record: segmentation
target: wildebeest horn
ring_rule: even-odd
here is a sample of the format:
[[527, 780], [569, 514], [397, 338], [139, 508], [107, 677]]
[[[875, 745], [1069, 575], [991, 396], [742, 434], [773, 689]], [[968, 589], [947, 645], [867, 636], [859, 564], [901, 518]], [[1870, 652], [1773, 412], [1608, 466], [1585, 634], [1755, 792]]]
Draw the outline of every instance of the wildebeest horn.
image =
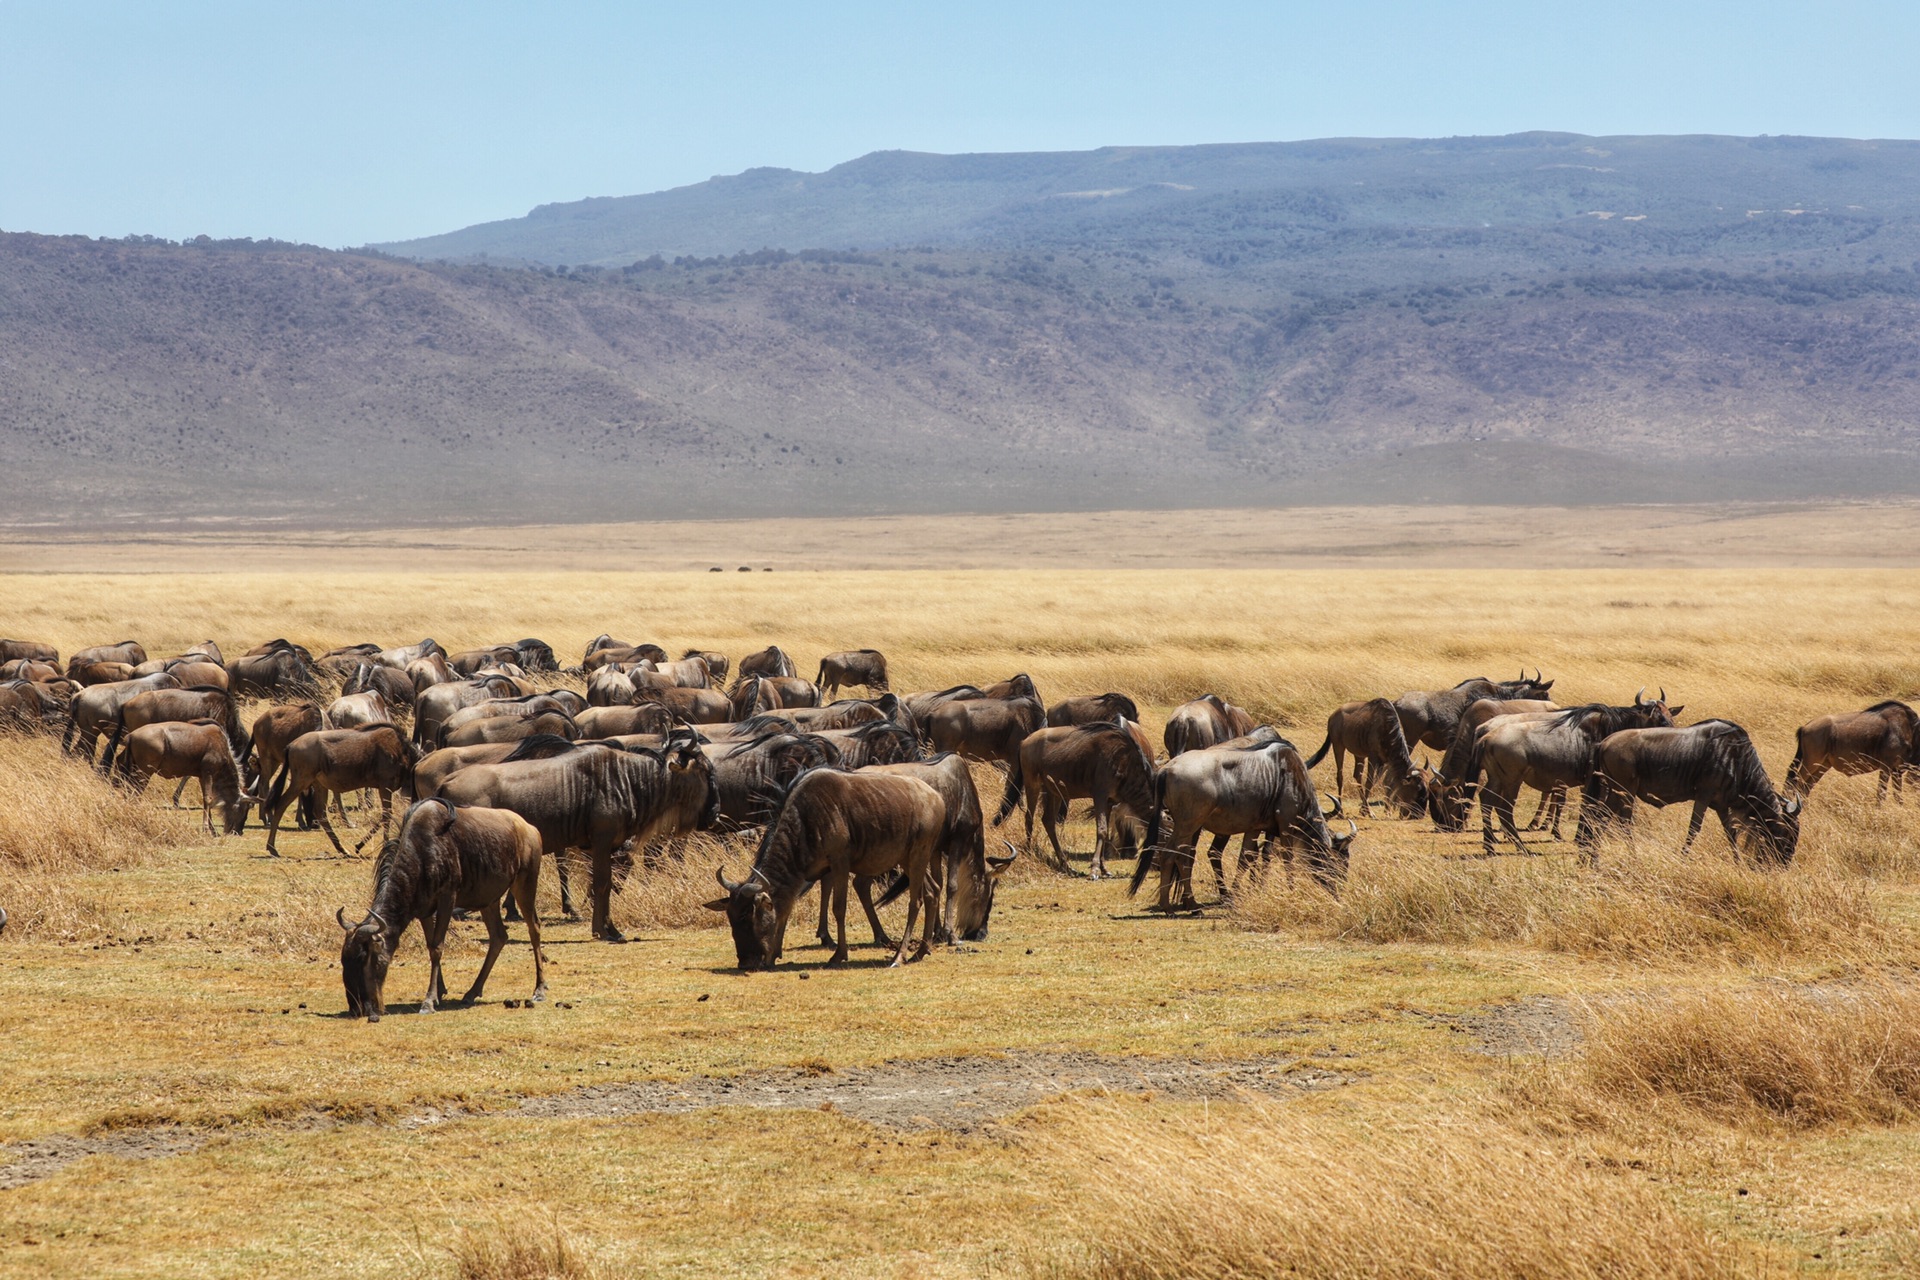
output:
[[1349, 836], [1350, 840], [1357, 837], [1357, 824], [1349, 818], [1348, 820], [1350, 829]]
[[724, 865], [716, 866], [716, 879], [721, 886], [730, 893], [737, 891], [742, 886], [728, 880], [724, 874]]
[[1659, 702], [1666, 703], [1666, 697], [1664, 687], [1660, 688]]
[[1795, 817], [1801, 812], [1804, 804], [1804, 797], [1788, 799], [1784, 805], [1784, 812], [1786, 816]]
[[1323, 792], [1327, 799], [1331, 801], [1333, 806], [1330, 810], [1325, 810], [1322, 817], [1344, 816], [1344, 810], [1339, 798], [1333, 794]]
[[352, 932], [354, 927], [346, 922], [344, 918], [344, 907], [339, 907], [336, 912], [336, 919], [343, 931]]

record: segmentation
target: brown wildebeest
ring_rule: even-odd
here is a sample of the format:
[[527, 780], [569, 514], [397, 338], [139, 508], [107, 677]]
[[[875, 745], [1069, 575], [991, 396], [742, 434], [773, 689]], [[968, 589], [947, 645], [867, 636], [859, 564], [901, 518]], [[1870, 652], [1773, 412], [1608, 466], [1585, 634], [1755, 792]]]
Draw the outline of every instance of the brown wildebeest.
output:
[[376, 864], [374, 890], [367, 914], [357, 926], [347, 924], [342, 908], [335, 916], [346, 934], [340, 958], [349, 1014], [376, 1022], [385, 1013], [384, 986], [395, 948], [410, 923], [420, 921], [430, 959], [428, 986], [417, 1011], [431, 1013], [446, 995], [442, 966], [443, 941], [456, 909], [479, 910], [488, 930], [488, 951], [475, 979], [460, 1003], [476, 1002], [509, 935], [499, 907], [502, 896], [511, 891], [526, 922], [534, 961], [534, 1001], [545, 1001], [544, 957], [535, 904], [542, 848], [539, 832], [517, 815], [503, 809], [461, 808], [437, 798], [414, 804], [403, 818], [397, 838], [385, 844]]
[[77, 669], [99, 662], [123, 663], [130, 667], [144, 663], [148, 657], [147, 651], [138, 641], [126, 640], [115, 644], [93, 646], [80, 649], [69, 656], [68, 667], [69, 678], [76, 678]]
[[973, 700], [950, 702], [937, 707], [928, 717], [926, 738], [935, 752], [953, 752], [968, 759], [1004, 765], [1010, 773], [1020, 768], [1020, 747], [1029, 734], [1046, 727], [1044, 708], [1036, 698], [1024, 697], [1008, 700]]
[[729, 833], [763, 826], [773, 818], [793, 781], [806, 771], [831, 762], [832, 750], [826, 743], [813, 736], [781, 733], [748, 740], [703, 744], [701, 749], [712, 765], [714, 786], [718, 796], [717, 829]]
[[518, 687], [507, 677], [493, 676], [467, 679], [435, 685], [417, 694], [414, 709], [413, 738], [417, 746], [426, 747], [436, 743], [441, 724], [461, 709], [503, 697], [513, 697], [519, 694]]
[[557, 672], [558, 666], [550, 646], [538, 639], [528, 638], [519, 641], [473, 649], [452, 656], [448, 661], [453, 670], [462, 675], [472, 676], [491, 666], [515, 665], [529, 672]]
[[589, 675], [587, 683], [587, 699], [590, 707], [614, 707], [632, 705], [636, 695], [636, 687], [627, 673], [616, 666], [608, 665], [600, 668]]
[[1163, 740], [1169, 756], [1176, 757], [1188, 751], [1207, 748], [1250, 733], [1256, 727], [1253, 719], [1247, 712], [1211, 693], [1178, 706], [1170, 715], [1163, 732]]
[[343, 685], [341, 693], [344, 698], [367, 692], [378, 692], [386, 704], [391, 717], [410, 712], [417, 698], [417, 693], [413, 681], [403, 670], [374, 663], [366, 663], [356, 668]]
[[[1453, 832], [1463, 831], [1476, 787], [1475, 781], [1466, 777], [1478, 729], [1495, 717], [1540, 712], [1554, 712], [1564, 709], [1550, 700], [1483, 698], [1470, 703], [1457, 722], [1454, 735], [1439, 764], [1428, 776], [1428, 811], [1440, 831]], [[1535, 830], [1545, 818], [1544, 804], [1525, 830]], [[1644, 688], [1636, 701], [1644, 696]]]
[[827, 698], [835, 695], [842, 686], [863, 685], [875, 693], [889, 692], [887, 664], [884, 654], [874, 649], [859, 649], [828, 654], [821, 659], [819, 670], [813, 682]]
[[[1159, 910], [1187, 909], [1196, 905], [1191, 883], [1198, 836], [1203, 831], [1215, 832], [1215, 847], [1220, 849], [1231, 834], [1263, 837], [1266, 847], [1279, 838], [1290, 878], [1294, 853], [1301, 850], [1315, 879], [1330, 892], [1336, 892], [1346, 874], [1355, 825], [1343, 836], [1334, 836], [1324, 820], [1341, 812], [1337, 799], [1331, 814], [1322, 812], [1303, 760], [1291, 743], [1269, 731], [1243, 744], [1214, 746], [1185, 752], [1165, 764], [1156, 775], [1156, 808], [1128, 892], [1136, 894], [1151, 867], [1160, 866]], [[1161, 840], [1162, 812], [1170, 840]], [[1230, 891], [1224, 881], [1220, 886], [1223, 897]]]
[[491, 717], [475, 720], [447, 731], [442, 736], [442, 745], [449, 747], [471, 746], [487, 743], [515, 742], [541, 735], [549, 735], [571, 740], [580, 736], [577, 726], [571, 717], [562, 711], [550, 710], [530, 717]]
[[428, 637], [412, 645], [378, 650], [372, 657], [372, 661], [378, 665], [404, 671], [418, 661], [431, 661], [436, 657], [444, 663], [446, 652], [433, 638]]
[[60, 660], [58, 650], [54, 646], [40, 642], [15, 639], [0, 639], [0, 661], [10, 661], [20, 659], [25, 659], [49, 663], [58, 666]]
[[119, 662], [98, 661], [85, 663], [69, 663], [67, 678], [84, 687], [121, 682], [140, 677], [139, 669], [132, 665]]
[[323, 727], [323, 713], [316, 703], [274, 704], [263, 710], [252, 723], [249, 736], [250, 754], [242, 752], [242, 760], [251, 774], [249, 785], [255, 787], [270, 781], [284, 763], [286, 747], [299, 737]]
[[765, 712], [794, 708], [808, 708], [821, 706], [822, 691], [810, 682], [794, 677], [755, 677], [741, 678], [728, 692], [735, 719], [744, 720]]
[[1035, 808], [1039, 808], [1056, 866], [1064, 869], [1069, 865], [1057, 827], [1070, 800], [1091, 799], [1096, 827], [1096, 841], [1089, 873], [1095, 879], [1104, 877], [1106, 857], [1115, 850], [1109, 819], [1116, 807], [1126, 820], [1146, 826], [1155, 813], [1154, 770], [1151, 758], [1125, 724], [1096, 723], [1043, 728], [1027, 736], [1020, 746], [1017, 766], [1009, 772], [1005, 793], [995, 823], [1004, 823], [1025, 795], [1026, 849], [1033, 849]]
[[787, 921], [798, 898], [817, 880], [831, 896], [838, 940], [830, 966], [847, 962], [846, 897], [852, 877], [876, 878], [899, 867], [908, 879], [908, 918], [892, 964], [907, 963], [914, 922], [926, 911], [922, 937], [913, 958], [929, 953], [938, 924], [939, 902], [933, 891], [933, 856], [946, 827], [947, 807], [939, 792], [921, 779], [875, 772], [849, 773], [819, 768], [799, 777], [761, 840], [752, 871], [739, 883], [728, 881], [722, 867], [715, 874], [727, 895], [705, 905], [728, 916], [741, 970], [771, 969], [781, 954]]
[[[940, 794], [946, 809], [946, 822], [933, 864], [944, 882], [942, 913], [935, 937], [943, 943], [984, 941], [988, 935], [990, 918], [999, 879], [1018, 857], [1009, 843], [1008, 856], [988, 858], [985, 853], [985, 818], [969, 766], [959, 756], [945, 755], [928, 760], [869, 766], [870, 771], [919, 778]], [[899, 876], [880, 904], [885, 905], [907, 889], [907, 879]]]
[[1554, 806], [1550, 820], [1554, 839], [1559, 839], [1559, 805], [1553, 798], [1585, 782], [1591, 772], [1595, 745], [1617, 731], [1672, 726], [1672, 713], [1662, 699], [1649, 702], [1638, 696], [1631, 707], [1590, 704], [1540, 716], [1495, 717], [1479, 730], [1468, 775], [1477, 778], [1484, 772], [1485, 782], [1479, 792], [1483, 822], [1483, 846], [1487, 857], [1496, 854], [1495, 815], [1520, 853], [1528, 852], [1514, 823], [1514, 802], [1523, 784], [1542, 792], [1542, 804]]
[[1426, 777], [1412, 759], [1393, 703], [1383, 697], [1345, 704], [1329, 715], [1326, 740], [1305, 763], [1309, 770], [1318, 765], [1331, 749], [1336, 763], [1336, 798], [1344, 800], [1344, 756], [1353, 754], [1363, 816], [1371, 817], [1371, 795], [1376, 779], [1385, 781], [1388, 804], [1398, 808], [1402, 817], [1413, 818], [1425, 813], [1428, 788]]
[[360, 666], [378, 662], [381, 646], [376, 643], [367, 642], [331, 649], [319, 656], [314, 663], [315, 670], [345, 681]]
[[416, 696], [437, 685], [455, 682], [461, 678], [447, 664], [444, 654], [435, 652], [415, 659], [406, 664], [404, 671], [412, 684]]
[[893, 722], [880, 720], [849, 729], [823, 729], [810, 727], [805, 730], [809, 735], [827, 742], [837, 754], [836, 762], [846, 769], [855, 770], [873, 765], [914, 762], [921, 757], [921, 742], [911, 729]]
[[1786, 867], [1796, 851], [1802, 800], [1784, 798], [1775, 791], [1745, 729], [1730, 721], [1711, 720], [1680, 728], [1626, 729], [1608, 736], [1593, 750], [1592, 771], [1583, 790], [1576, 842], [1589, 864], [1597, 859], [1597, 842], [1603, 833], [1617, 829], [1631, 835], [1635, 799], [1656, 807], [1691, 801], [1693, 810], [1682, 854], [1690, 850], [1709, 809], [1717, 815], [1737, 856], [1744, 847], [1752, 847], [1760, 864]]
[[[246, 733], [241, 724], [234, 701], [226, 689], [211, 685], [188, 689], [156, 689], [138, 694], [120, 704], [103, 755], [103, 765], [114, 766], [123, 778], [128, 776], [131, 767], [129, 754], [120, 751], [116, 765], [115, 756], [125, 735], [149, 724], [172, 722], [209, 721], [221, 725], [236, 761], [243, 758], [248, 750]], [[182, 779], [181, 788], [185, 786], [185, 775], [169, 774]]]
[[793, 661], [777, 646], [771, 646], [741, 658], [738, 668], [738, 677], [743, 680], [753, 676], [782, 677], [795, 677], [798, 673]]
[[38, 682], [62, 678], [63, 669], [56, 663], [32, 658], [19, 658], [0, 663], [0, 679], [15, 679]]
[[1047, 720], [1049, 727], [1067, 726], [1097, 722], [1116, 723], [1122, 719], [1138, 725], [1140, 719], [1137, 707], [1133, 699], [1121, 693], [1108, 692], [1103, 694], [1077, 696], [1064, 699], [1047, 709]]
[[697, 656], [671, 662], [656, 662], [652, 674], [676, 687], [700, 689], [713, 687], [713, 678], [703, 658]]
[[211, 686], [226, 689], [231, 685], [230, 677], [225, 667], [208, 659], [184, 656], [166, 661], [162, 669], [173, 675], [186, 687]]
[[1483, 677], [1469, 679], [1448, 690], [1406, 692], [1393, 701], [1401, 720], [1403, 735], [1410, 745], [1418, 743], [1437, 751], [1445, 751], [1452, 742], [1460, 717], [1472, 702], [1482, 699], [1546, 699], [1554, 682], [1543, 678], [1538, 672], [1529, 679], [1522, 670], [1519, 679], [1509, 682], [1495, 682]]
[[711, 681], [716, 683], [725, 679], [730, 669], [730, 661], [727, 655], [714, 651], [703, 651], [695, 649], [689, 649], [683, 653], [682, 660], [698, 658], [706, 664]]
[[327, 708], [324, 714], [324, 727], [333, 728], [357, 727], [369, 724], [394, 722], [391, 706], [382, 692], [376, 688], [336, 698]]
[[[529, 744], [527, 739], [437, 749], [421, 758], [414, 769], [414, 796], [417, 801], [437, 797], [445, 781], [460, 769], [470, 765], [502, 763], [510, 756], [516, 759], [539, 759], [561, 754], [572, 747], [572, 740], [549, 734], [538, 743]], [[657, 741], [639, 745], [658, 746]]]
[[286, 700], [315, 696], [319, 683], [310, 652], [303, 647], [280, 638], [256, 648], [235, 662], [230, 669], [230, 686], [237, 696]]
[[126, 702], [140, 694], [151, 690], [179, 688], [178, 680], [166, 672], [135, 679], [86, 687], [73, 696], [69, 704], [67, 728], [62, 741], [62, 750], [76, 752], [91, 763], [101, 734], [112, 730], [118, 723], [119, 708]]
[[583, 663], [583, 670], [589, 673], [608, 665], [630, 666], [641, 663], [658, 664], [668, 661], [667, 652], [659, 646], [653, 644], [629, 645], [609, 645], [589, 652]]
[[591, 707], [575, 715], [573, 720], [581, 738], [601, 738], [633, 734], [666, 734], [674, 723], [672, 715], [664, 705], [657, 703], [641, 703], [629, 706], [605, 706]]
[[135, 791], [143, 790], [152, 777], [199, 781], [203, 800], [203, 822], [208, 834], [213, 836], [212, 805], [221, 805], [224, 835], [236, 835], [244, 829], [247, 806], [260, 801], [242, 787], [239, 764], [223, 726], [215, 721], [159, 721], [135, 728], [126, 739], [122, 770]]
[[461, 707], [441, 721], [437, 730], [437, 745], [451, 745], [448, 739], [454, 733], [477, 722], [496, 719], [525, 720], [556, 712], [571, 718], [573, 714], [587, 709], [584, 699], [568, 690], [557, 690], [553, 692], [505, 698], [495, 698]]
[[1831, 770], [1848, 777], [1877, 771], [1879, 775], [1876, 804], [1886, 801], [1890, 783], [1898, 799], [1904, 775], [1920, 770], [1920, 715], [1902, 701], [1882, 701], [1860, 712], [1820, 717], [1797, 730], [1797, 750], [1785, 780], [1785, 789], [1804, 798], [1823, 775]]
[[61, 679], [53, 681], [8, 680], [0, 683], [0, 727], [11, 727], [27, 731], [54, 732], [69, 716], [72, 696], [79, 691], [70, 681]]
[[790, 707], [777, 712], [763, 714], [758, 720], [777, 715], [808, 731], [819, 730], [852, 729], [868, 724], [886, 721], [895, 723], [875, 701], [844, 699], [829, 705], [820, 707]]
[[[571, 745], [566, 751], [539, 759], [508, 759], [496, 765], [471, 765], [453, 774], [442, 786], [443, 796], [457, 803], [513, 810], [540, 830], [544, 849], [558, 860], [568, 849], [584, 849], [591, 855], [592, 935], [613, 943], [626, 940], [610, 920], [614, 851], [631, 840], [640, 843], [694, 829], [711, 829], [717, 818], [717, 797], [710, 764], [690, 738], [681, 738], [672, 748], [658, 751], [596, 743]], [[521, 744], [528, 750], [548, 750], [552, 744], [539, 738]]]
[[733, 720], [732, 706], [723, 691], [708, 689], [677, 688], [640, 690], [637, 695], [641, 701], [662, 704], [678, 719], [696, 725], [729, 723]]
[[[380, 792], [382, 812], [378, 830], [384, 833], [390, 823], [392, 794], [399, 791], [411, 797], [412, 769], [419, 756], [411, 744], [392, 724], [376, 724], [356, 728], [324, 729], [304, 734], [288, 746], [284, 765], [275, 777], [262, 807], [268, 822], [267, 852], [277, 857], [277, 830], [286, 809], [296, 797], [312, 791], [318, 799], [318, 822], [342, 857], [348, 856], [326, 816], [326, 799], [371, 788]], [[353, 850], [356, 855], [373, 837], [372, 830]]]

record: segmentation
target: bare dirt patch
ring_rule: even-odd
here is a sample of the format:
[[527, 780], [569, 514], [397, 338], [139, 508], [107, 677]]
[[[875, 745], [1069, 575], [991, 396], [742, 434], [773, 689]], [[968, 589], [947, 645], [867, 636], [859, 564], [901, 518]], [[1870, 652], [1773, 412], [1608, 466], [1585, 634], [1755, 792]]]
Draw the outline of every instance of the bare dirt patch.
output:
[[80, 1159], [95, 1155], [109, 1155], [125, 1159], [151, 1159], [190, 1153], [206, 1143], [206, 1133], [175, 1127], [130, 1130], [94, 1137], [55, 1135], [5, 1145], [0, 1154], [8, 1162], [0, 1165], [0, 1190], [7, 1190], [43, 1179]]

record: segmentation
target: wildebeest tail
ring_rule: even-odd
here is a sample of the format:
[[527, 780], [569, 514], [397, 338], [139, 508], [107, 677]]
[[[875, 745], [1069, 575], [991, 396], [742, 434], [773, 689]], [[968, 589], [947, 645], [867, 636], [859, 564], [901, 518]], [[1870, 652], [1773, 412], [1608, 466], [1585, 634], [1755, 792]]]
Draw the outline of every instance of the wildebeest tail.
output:
[[1128, 887], [1129, 897], [1136, 895], [1156, 858], [1162, 832], [1162, 816], [1164, 809], [1164, 795], [1167, 774], [1163, 771], [1155, 775], [1153, 782], [1153, 807], [1148, 820], [1146, 833], [1139, 850], [1135, 868]]
[[269, 813], [278, 811], [288, 781], [290, 770], [290, 756], [282, 761], [280, 768], [270, 786], [268, 793], [263, 802], [263, 811]]
[[1332, 732], [1330, 728], [1324, 741], [1314, 754], [1304, 762], [1307, 769], [1311, 769], [1319, 765], [1329, 752], [1331, 745]]
[[1005, 822], [1022, 801], [1024, 769], [1016, 758], [1010, 765], [1000, 807], [994, 820], [996, 825]]

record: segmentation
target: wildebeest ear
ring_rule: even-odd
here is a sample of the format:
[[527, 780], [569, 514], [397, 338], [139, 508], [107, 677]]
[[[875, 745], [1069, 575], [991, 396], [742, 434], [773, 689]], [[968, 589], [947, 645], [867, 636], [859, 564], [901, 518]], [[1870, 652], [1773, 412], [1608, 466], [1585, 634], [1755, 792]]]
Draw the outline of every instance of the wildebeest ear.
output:
[[1685, 709], [1685, 704], [1674, 706], [1670, 706], [1667, 711], [1671, 717], [1678, 717]]
[[708, 910], [724, 913], [728, 910], [730, 898], [722, 897], [701, 904]]

